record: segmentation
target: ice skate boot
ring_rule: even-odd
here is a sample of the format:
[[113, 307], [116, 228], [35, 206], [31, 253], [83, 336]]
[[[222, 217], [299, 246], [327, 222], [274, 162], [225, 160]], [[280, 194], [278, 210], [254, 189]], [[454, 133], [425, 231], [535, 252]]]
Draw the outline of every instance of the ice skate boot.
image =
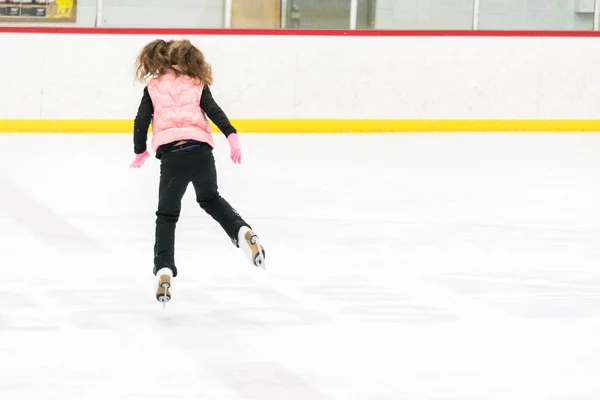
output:
[[265, 269], [265, 263], [266, 253], [262, 245], [260, 244], [258, 236], [248, 227], [244, 226], [240, 230], [238, 234], [238, 243], [252, 264], [256, 266]]
[[165, 307], [167, 302], [171, 301], [171, 287], [173, 276], [173, 271], [169, 268], [162, 268], [156, 273], [157, 281], [156, 298], [159, 302], [163, 303], [163, 308]]

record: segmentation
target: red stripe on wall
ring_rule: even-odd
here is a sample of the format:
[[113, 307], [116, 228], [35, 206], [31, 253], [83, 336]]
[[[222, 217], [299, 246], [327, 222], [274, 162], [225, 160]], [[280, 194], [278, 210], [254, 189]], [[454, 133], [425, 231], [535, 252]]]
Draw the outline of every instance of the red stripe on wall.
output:
[[600, 37], [600, 31], [513, 31], [491, 30], [319, 30], [285, 29], [201, 29], [191, 28], [187, 29], [175, 28], [109, 28], [75, 27], [34, 27], [0, 26], [0, 33], [67, 34], [114, 35], [251, 35], [284, 36], [359, 36], [416, 37], [431, 36], [444, 37]]

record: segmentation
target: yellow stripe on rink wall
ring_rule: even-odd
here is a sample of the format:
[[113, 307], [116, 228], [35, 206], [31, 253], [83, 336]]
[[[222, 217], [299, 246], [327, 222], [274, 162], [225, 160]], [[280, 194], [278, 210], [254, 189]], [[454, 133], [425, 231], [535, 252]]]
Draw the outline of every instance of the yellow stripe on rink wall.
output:
[[[415, 132], [561, 132], [600, 132], [600, 120], [454, 120], [450, 119], [440, 120], [395, 120], [363, 119], [350, 120], [344, 119], [263, 119], [257, 120], [242, 119], [231, 121], [239, 132], [258, 133], [372, 133]], [[133, 133], [133, 120], [0, 120], [0, 133]], [[218, 132], [214, 124], [213, 129]]]

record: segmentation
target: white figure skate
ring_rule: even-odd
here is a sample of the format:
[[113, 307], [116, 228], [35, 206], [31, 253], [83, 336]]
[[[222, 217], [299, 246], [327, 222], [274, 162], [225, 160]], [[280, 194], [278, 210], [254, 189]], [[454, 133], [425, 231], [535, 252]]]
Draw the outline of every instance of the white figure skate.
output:
[[173, 271], [169, 268], [161, 268], [157, 273], [157, 281], [156, 298], [159, 302], [163, 303], [163, 308], [166, 308], [166, 303], [171, 300], [171, 288], [173, 276]]
[[238, 234], [238, 246], [242, 249], [253, 265], [266, 269], [265, 264], [265, 259], [266, 253], [262, 245], [260, 244], [258, 236], [248, 227], [244, 226], [240, 230]]

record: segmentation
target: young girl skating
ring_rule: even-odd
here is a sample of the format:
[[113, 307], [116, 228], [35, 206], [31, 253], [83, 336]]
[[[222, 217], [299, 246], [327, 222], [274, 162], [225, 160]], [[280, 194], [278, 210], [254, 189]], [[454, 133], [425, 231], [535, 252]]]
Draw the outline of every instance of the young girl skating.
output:
[[136, 155], [131, 167], [140, 168], [149, 156], [146, 146], [149, 126], [152, 122], [152, 148], [161, 163], [158, 206], [156, 220], [153, 272], [158, 281], [156, 295], [157, 301], [165, 303], [171, 300], [170, 286], [178, 273], [174, 258], [175, 229], [180, 215], [181, 201], [190, 182], [194, 187], [197, 201], [202, 209], [221, 225], [236, 247], [241, 247], [254, 266], [265, 268], [265, 251], [253, 230], [218, 192], [216, 167], [213, 155], [214, 142], [207, 116], [227, 138], [231, 150], [230, 155], [234, 163], [241, 163], [241, 150], [237, 132], [231, 124], [228, 118], [212, 97], [209, 87], [212, 83], [211, 67], [205, 60], [202, 52], [187, 40], [168, 41], [156, 40], [144, 46], [137, 59], [136, 66], [136, 76], [139, 81], [146, 84], [134, 124], [134, 151]]

